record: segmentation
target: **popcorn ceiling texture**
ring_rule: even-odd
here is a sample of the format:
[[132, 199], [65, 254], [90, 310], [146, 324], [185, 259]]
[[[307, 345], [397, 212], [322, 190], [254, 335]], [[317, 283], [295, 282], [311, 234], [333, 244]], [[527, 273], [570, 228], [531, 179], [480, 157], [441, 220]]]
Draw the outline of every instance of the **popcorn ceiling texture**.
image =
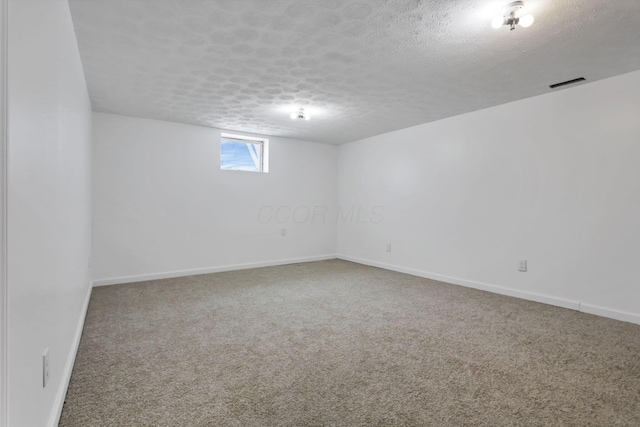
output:
[[[537, 18], [532, 28], [492, 30], [490, 21], [501, 2], [470, 0], [142, 0], [69, 0], [94, 111], [105, 112], [338, 144], [548, 92], [550, 84], [582, 76], [592, 81], [640, 69], [640, 0], [563, 0], [528, 0], [527, 5]], [[312, 121], [291, 121], [289, 113], [304, 106], [312, 116]]]

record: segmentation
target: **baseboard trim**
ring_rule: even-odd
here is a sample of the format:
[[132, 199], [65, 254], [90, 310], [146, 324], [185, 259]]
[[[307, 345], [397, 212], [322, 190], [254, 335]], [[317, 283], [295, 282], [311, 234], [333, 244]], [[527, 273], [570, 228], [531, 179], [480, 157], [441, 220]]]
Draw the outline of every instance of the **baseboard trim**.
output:
[[278, 260], [241, 264], [230, 265], [215, 267], [173, 271], [158, 273], [146, 274], [93, 280], [93, 286], [95, 287], [154, 280], [205, 274], [229, 271], [240, 270], [264, 267], [310, 262], [328, 260], [338, 258], [334, 253], [329, 255], [325, 255]]
[[85, 299], [79, 321], [76, 327], [76, 329], [72, 344], [72, 350], [68, 357], [63, 374], [62, 381], [57, 393], [54, 403], [54, 408], [48, 426], [51, 427], [57, 427], [59, 423], [72, 373], [80, 342], [85, 322], [92, 290], [90, 285]]
[[581, 303], [580, 307], [580, 311], [590, 314], [622, 321], [636, 324], [640, 324], [640, 315], [636, 314], [613, 309], [602, 307], [584, 303]]
[[579, 311], [580, 303], [576, 301], [549, 296], [547, 295], [515, 290], [495, 285], [449, 276], [399, 266], [342, 255], [338, 255], [338, 258], [349, 261], [412, 275], [475, 289], [482, 290], [494, 293], [547, 304]]
[[480, 282], [463, 279], [389, 264], [338, 254], [336, 258], [348, 261], [425, 278], [490, 292], [565, 308], [616, 320], [637, 324], [640, 324], [640, 315], [608, 308], [593, 305], [578, 301], [560, 298], [547, 295], [515, 290], [503, 287]]

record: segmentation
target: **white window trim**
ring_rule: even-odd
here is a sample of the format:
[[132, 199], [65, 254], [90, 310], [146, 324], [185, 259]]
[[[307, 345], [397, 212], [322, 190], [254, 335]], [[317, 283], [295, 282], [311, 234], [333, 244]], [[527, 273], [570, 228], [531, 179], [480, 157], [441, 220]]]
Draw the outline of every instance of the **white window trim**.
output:
[[[267, 138], [257, 137], [235, 134], [225, 133], [221, 133], [221, 139], [228, 139], [241, 141], [254, 142], [260, 142], [262, 145], [262, 161], [261, 170], [253, 173], [269, 173], [269, 141]], [[223, 169], [221, 166], [221, 170], [229, 171], [229, 169]], [[251, 171], [245, 171], [248, 172], [253, 172]]]

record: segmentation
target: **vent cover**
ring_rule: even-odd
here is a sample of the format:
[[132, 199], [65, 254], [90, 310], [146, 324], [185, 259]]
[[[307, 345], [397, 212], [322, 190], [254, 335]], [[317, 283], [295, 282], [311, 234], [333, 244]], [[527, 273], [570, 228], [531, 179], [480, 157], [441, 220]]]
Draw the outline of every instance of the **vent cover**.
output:
[[550, 85], [550, 88], [553, 89], [563, 86], [564, 86], [587, 80], [583, 77], [581, 77], [575, 79], [563, 82]]

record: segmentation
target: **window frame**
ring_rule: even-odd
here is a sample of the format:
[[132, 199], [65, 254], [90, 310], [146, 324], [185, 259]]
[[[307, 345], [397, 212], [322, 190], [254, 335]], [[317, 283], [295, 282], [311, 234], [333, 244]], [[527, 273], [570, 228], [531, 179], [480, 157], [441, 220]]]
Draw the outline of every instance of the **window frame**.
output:
[[[220, 170], [225, 171], [240, 172], [263, 173], [269, 173], [269, 141], [267, 138], [225, 133], [221, 133], [220, 142]], [[261, 152], [259, 170], [253, 170], [231, 169], [223, 167], [222, 158], [222, 145], [225, 140], [233, 142], [252, 144], [259, 144], [261, 147]]]

